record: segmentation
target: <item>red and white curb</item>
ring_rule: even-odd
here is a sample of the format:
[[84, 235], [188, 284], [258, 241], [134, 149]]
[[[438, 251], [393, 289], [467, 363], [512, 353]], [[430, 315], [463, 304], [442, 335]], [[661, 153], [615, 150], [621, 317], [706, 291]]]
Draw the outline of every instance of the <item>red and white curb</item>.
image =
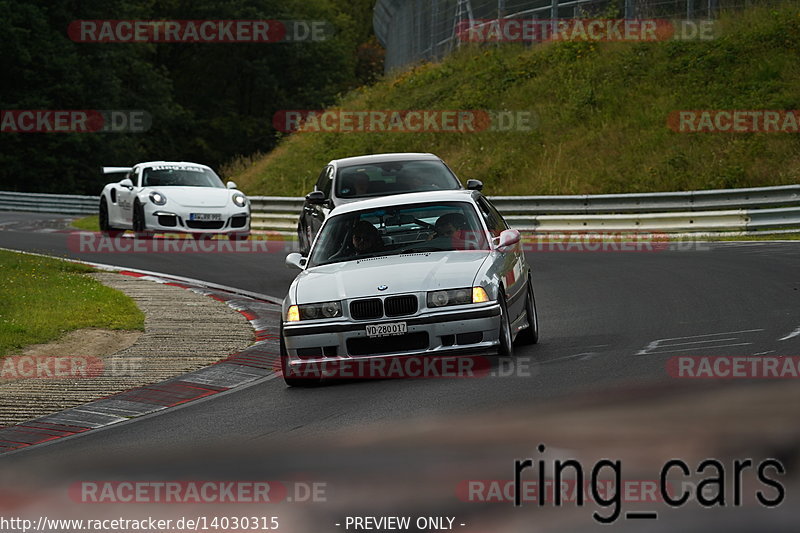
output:
[[0, 429], [0, 454], [71, 436], [122, 422], [251, 384], [258, 380], [276, 376], [275, 370], [279, 365], [279, 336], [280, 307], [274, 298], [198, 281], [162, 274], [89, 263], [98, 268], [117, 271], [121, 274], [185, 289], [207, 296], [224, 303], [244, 315], [254, 329], [256, 338], [254, 344], [213, 364], [192, 372], [150, 385], [138, 387], [50, 415]]

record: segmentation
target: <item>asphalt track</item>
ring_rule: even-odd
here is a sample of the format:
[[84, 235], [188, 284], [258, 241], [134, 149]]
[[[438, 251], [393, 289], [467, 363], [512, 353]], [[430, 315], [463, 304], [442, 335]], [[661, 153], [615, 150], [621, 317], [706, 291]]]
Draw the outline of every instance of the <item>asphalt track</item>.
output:
[[[522, 424], [536, 425], [538, 410], [571, 397], [602, 399], [620, 393], [636, 398], [637, 393], [676, 385], [665, 369], [668, 358], [679, 355], [800, 355], [800, 242], [683, 243], [660, 251], [569, 252], [545, 249], [526, 253], [533, 270], [541, 333], [539, 345], [518, 348], [516, 372], [511, 375], [471, 379], [427, 379], [350, 382], [312, 389], [289, 389], [277, 378], [163, 413], [0, 458], [1, 468], [63, 476], [123, 477], [134, 472], [231, 478], [268, 472], [273, 475], [327, 475], [331, 480], [340, 469], [368, 472], [388, 463], [384, 451], [364, 447], [359, 458], [342, 450], [343, 436], [411, 428], [420, 420], [474, 419], [478, 425], [498, 414], [517, 413]], [[69, 249], [66, 233], [50, 231], [59, 225], [39, 222], [49, 215], [0, 213], [0, 247], [44, 253], [185, 276], [282, 298], [295, 273], [283, 266], [284, 253], [234, 254], [88, 254]], [[436, 447], [422, 439], [416, 449], [397, 451], [389, 462], [403, 460], [402, 472], [431, 466], [425, 452]], [[448, 453], [464, 456], [462, 464], [482, 460], [481, 451], [466, 442]], [[347, 509], [370, 510], [364, 502]], [[287, 454], [287, 449], [305, 450], [297, 455]], [[708, 381], [693, 386], [709, 388]]]

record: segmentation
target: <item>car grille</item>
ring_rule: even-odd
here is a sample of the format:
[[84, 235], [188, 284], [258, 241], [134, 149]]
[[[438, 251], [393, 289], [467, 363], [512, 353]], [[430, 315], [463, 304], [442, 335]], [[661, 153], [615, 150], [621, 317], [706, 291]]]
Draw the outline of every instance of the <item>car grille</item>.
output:
[[173, 227], [177, 226], [177, 217], [174, 215], [158, 215], [158, 221], [159, 225], [167, 227]]
[[372, 299], [356, 300], [350, 303], [350, 313], [352, 318], [358, 320], [379, 318], [383, 316], [382, 303], [380, 299], [374, 298]]
[[418, 304], [416, 295], [404, 295], [402, 296], [395, 296], [386, 298], [384, 302], [386, 316], [389, 317], [408, 315], [414, 314], [417, 310]]
[[233, 228], [238, 228], [245, 227], [247, 223], [247, 217], [243, 215], [239, 215], [241, 216], [232, 216], [230, 226]]
[[429, 348], [429, 338], [427, 332], [417, 332], [409, 334], [385, 337], [373, 338], [363, 337], [351, 338], [347, 340], [347, 347], [348, 353], [352, 356], [378, 355], [399, 352], [417, 350], [421, 350]]
[[373, 298], [360, 300], [356, 300], [350, 303], [350, 314], [353, 319], [357, 320], [376, 319], [384, 316], [391, 317], [410, 315], [414, 314], [418, 308], [418, 301], [415, 295], [388, 296], [383, 302], [377, 298]]
[[220, 229], [224, 226], [224, 221], [186, 221], [187, 227], [193, 229]]

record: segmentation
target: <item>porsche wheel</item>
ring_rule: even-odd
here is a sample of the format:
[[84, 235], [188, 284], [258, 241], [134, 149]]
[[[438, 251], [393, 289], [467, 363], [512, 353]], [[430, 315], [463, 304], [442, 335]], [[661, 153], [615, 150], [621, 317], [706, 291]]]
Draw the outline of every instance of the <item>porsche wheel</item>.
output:
[[105, 235], [111, 237], [115, 237], [122, 233], [122, 230], [118, 230], [112, 227], [109, 222], [109, 216], [107, 203], [104, 197], [102, 198], [100, 203], [99, 212], [99, 227], [101, 232]]

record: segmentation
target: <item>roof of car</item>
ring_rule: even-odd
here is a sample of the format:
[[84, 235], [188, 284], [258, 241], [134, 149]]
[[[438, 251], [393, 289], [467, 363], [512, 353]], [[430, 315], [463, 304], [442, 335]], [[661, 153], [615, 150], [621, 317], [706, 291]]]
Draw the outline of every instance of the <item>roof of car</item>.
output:
[[378, 154], [358, 156], [333, 160], [328, 164], [334, 164], [338, 166], [347, 165], [369, 164], [390, 161], [425, 160], [440, 160], [439, 156], [429, 153], [387, 153], [383, 154]]
[[470, 201], [472, 197], [480, 193], [472, 190], [458, 189], [460, 190], [431, 191], [397, 194], [388, 196], [384, 196], [352, 202], [337, 207], [332, 211], [330, 216], [335, 216], [340, 214], [369, 209], [378, 209], [380, 208], [432, 202]]
[[134, 167], [148, 167], [164, 165], [188, 165], [201, 167], [206, 168], [211, 168], [206, 165], [192, 162], [182, 161], [151, 161], [147, 162], [137, 163]]

